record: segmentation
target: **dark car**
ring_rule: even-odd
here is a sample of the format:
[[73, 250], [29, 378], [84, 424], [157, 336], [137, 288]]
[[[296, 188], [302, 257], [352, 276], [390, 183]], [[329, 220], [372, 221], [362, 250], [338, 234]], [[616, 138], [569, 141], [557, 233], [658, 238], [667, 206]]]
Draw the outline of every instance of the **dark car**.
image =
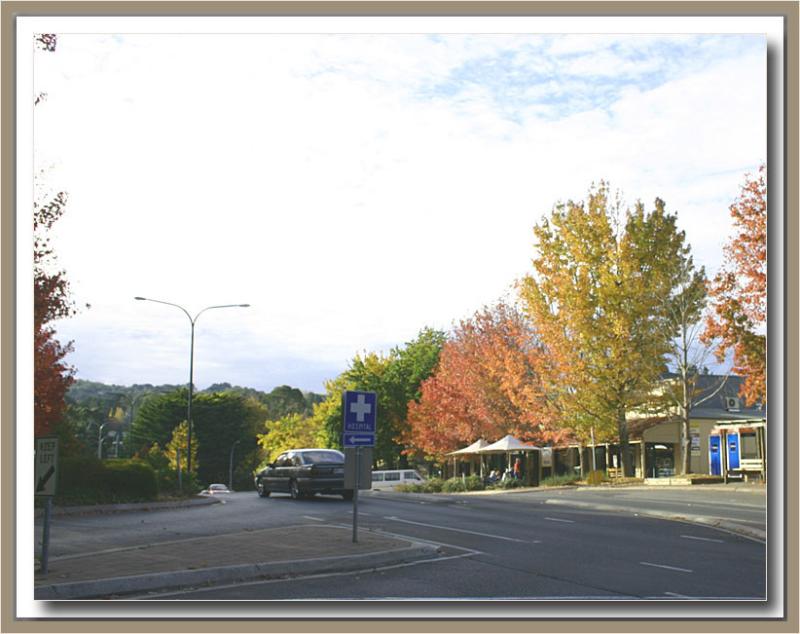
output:
[[260, 497], [267, 497], [273, 492], [287, 492], [294, 499], [313, 495], [317, 493], [342, 495], [345, 500], [352, 499], [353, 491], [344, 488], [344, 453], [330, 449], [298, 449], [281, 453], [276, 460], [261, 471], [255, 477], [255, 485]]

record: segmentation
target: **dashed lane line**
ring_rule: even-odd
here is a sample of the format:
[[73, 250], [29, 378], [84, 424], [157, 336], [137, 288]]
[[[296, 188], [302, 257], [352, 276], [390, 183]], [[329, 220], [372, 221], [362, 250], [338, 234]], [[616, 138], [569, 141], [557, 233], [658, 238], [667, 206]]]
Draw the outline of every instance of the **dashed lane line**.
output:
[[663, 564], [658, 564], [647, 562], [641, 561], [643, 562], [638, 562], [642, 565], [654, 567], [676, 571], [687, 573], [693, 573], [693, 570], [677, 567], [671, 566]]
[[526, 540], [493, 534], [491, 534], [444, 526], [424, 523], [406, 520], [393, 516], [386, 516], [383, 518], [392, 521], [438, 529], [475, 535], [490, 538], [519, 543], [541, 543], [541, 540]]
[[568, 523], [575, 523], [575, 521], [573, 520], [564, 519], [558, 518], [544, 517], [545, 520]]
[[725, 543], [724, 540], [702, 537], [695, 536], [689, 535], [683, 535], [683, 534], [679, 536], [682, 538], [694, 540], [710, 542], [719, 543]]

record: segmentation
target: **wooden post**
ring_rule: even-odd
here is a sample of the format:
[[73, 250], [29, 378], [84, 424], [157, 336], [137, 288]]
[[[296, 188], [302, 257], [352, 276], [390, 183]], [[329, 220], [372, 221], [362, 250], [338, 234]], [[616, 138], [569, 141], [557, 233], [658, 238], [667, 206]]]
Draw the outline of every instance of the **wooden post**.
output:
[[760, 426], [756, 428], [756, 429], [761, 461], [761, 470], [762, 480], [766, 485], [767, 477], [766, 460], [767, 461], [765, 440], [764, 435], [765, 428]]
[[727, 432], [721, 429], [720, 434], [720, 438], [721, 466], [724, 484], [728, 484], [728, 457], [727, 436]]

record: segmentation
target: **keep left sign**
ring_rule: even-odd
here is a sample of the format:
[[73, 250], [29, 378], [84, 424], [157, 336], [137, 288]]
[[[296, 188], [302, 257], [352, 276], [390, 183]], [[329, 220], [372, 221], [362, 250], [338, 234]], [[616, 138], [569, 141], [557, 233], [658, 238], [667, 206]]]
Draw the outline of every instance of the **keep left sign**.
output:
[[48, 496], [53, 496], [56, 492], [56, 486], [58, 463], [58, 439], [54, 437], [44, 437], [40, 438], [36, 438], [34, 478], [35, 478], [35, 495]]

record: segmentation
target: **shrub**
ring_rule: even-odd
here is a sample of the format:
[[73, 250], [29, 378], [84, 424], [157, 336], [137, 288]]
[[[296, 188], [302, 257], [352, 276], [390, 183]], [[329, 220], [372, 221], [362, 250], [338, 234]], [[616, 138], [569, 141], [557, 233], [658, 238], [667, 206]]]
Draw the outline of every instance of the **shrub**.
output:
[[444, 485], [444, 480], [441, 478], [432, 478], [422, 484], [423, 492], [430, 493], [437, 493], [441, 492]]
[[586, 478], [586, 482], [588, 485], [592, 485], [596, 486], [606, 481], [606, 474], [600, 470], [590, 471]]
[[551, 486], [561, 486], [573, 484], [579, 480], [579, 475], [575, 474], [564, 474], [562, 475], [555, 475], [542, 479], [540, 486], [546, 487]]
[[444, 482], [441, 478], [433, 478], [428, 480], [427, 480], [420, 484], [405, 484], [395, 487], [395, 490], [402, 492], [417, 493], [441, 493]]
[[482, 479], [477, 474], [465, 477], [457, 477], [451, 478], [444, 482], [441, 491], [447, 493], [480, 490], [485, 488]]
[[516, 479], [510, 478], [505, 479], [507, 480], [502, 480], [494, 484], [492, 488], [501, 489], [508, 489], [520, 487], [524, 486], [524, 481]]
[[94, 457], [82, 457], [80, 458], [65, 458], [60, 461], [58, 488], [55, 501], [60, 504], [97, 504], [147, 501], [155, 499], [158, 493], [158, 486], [155, 471], [147, 464], [138, 460], [111, 460], [103, 462]]

